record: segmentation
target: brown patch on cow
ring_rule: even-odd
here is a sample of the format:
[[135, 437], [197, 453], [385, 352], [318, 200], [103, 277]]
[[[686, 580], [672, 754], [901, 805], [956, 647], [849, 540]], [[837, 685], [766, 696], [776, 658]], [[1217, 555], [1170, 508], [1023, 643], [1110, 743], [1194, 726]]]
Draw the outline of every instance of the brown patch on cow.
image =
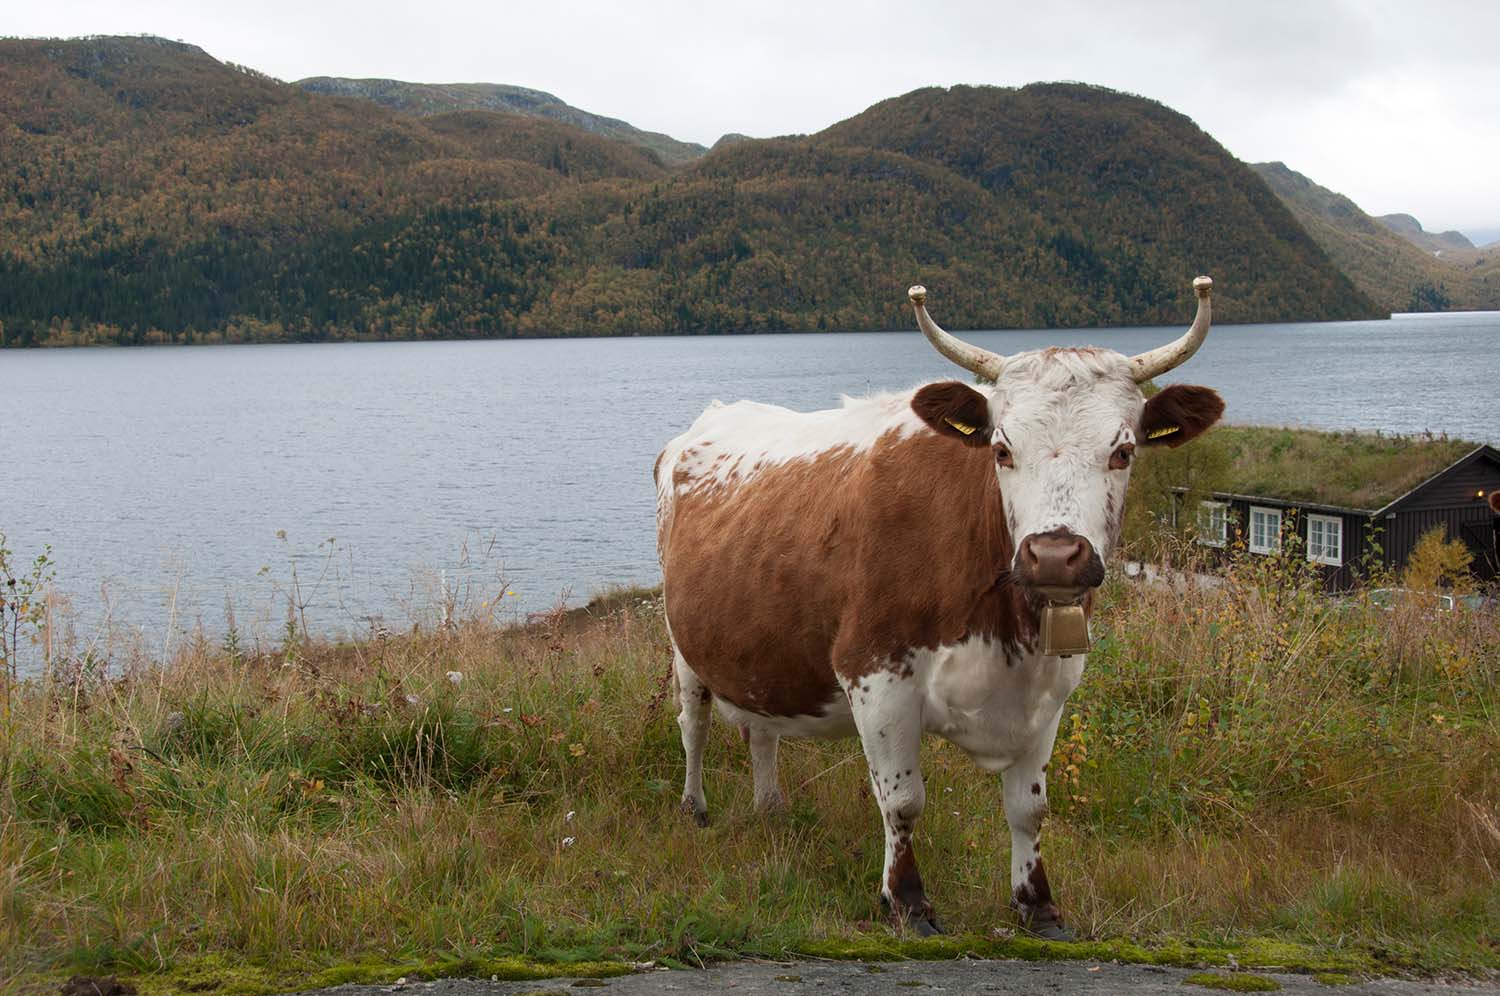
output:
[[883, 669], [910, 672], [909, 652], [982, 636], [1017, 645], [1034, 643], [1038, 627], [1035, 610], [1008, 576], [1014, 548], [1007, 529], [988, 447], [954, 446], [947, 436], [921, 431], [907, 437], [889, 432], [863, 454], [844, 448], [777, 465], [729, 488], [682, 488], [660, 538], [667, 608], [675, 643], [689, 665], [714, 695], [739, 707], [773, 716], [818, 715], [842, 693], [836, 675], [852, 681]]
[[894, 851], [894, 858], [886, 884], [888, 893], [892, 901], [892, 913], [899, 917], [931, 918], [934, 913], [926, 895], [917, 866], [913, 848], [909, 835], [898, 839]]
[[947, 381], [927, 385], [918, 390], [911, 401], [912, 410], [930, 427], [941, 436], [952, 439], [972, 447], [989, 447], [992, 429], [988, 400], [983, 394], [958, 381]]
[[1041, 795], [1041, 788], [1040, 784], [1034, 782], [1031, 786], [1031, 793], [1034, 795]]
[[1148, 399], [1142, 415], [1140, 441], [1143, 445], [1177, 447], [1200, 435], [1218, 421], [1224, 410], [1224, 402], [1217, 392], [1209, 388], [1195, 385], [1172, 384]]
[[1024, 919], [1028, 924], [1040, 921], [1061, 921], [1060, 911], [1053, 901], [1042, 858], [1038, 856], [1030, 869], [1026, 878], [1017, 889], [1012, 903], [1021, 913]]

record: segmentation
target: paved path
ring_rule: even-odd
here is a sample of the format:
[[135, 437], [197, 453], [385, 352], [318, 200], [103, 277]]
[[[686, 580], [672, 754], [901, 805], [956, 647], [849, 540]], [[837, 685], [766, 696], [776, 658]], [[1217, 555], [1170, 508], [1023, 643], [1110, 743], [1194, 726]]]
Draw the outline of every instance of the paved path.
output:
[[[1185, 985], [1183, 980], [1195, 970], [1089, 962], [963, 961], [883, 963], [877, 966], [858, 962], [733, 963], [700, 971], [655, 971], [605, 980], [558, 979], [539, 982], [493, 982], [477, 980], [443, 980], [391, 986], [344, 986], [317, 991], [320, 996], [511, 996], [538, 994], [577, 996], [591, 992], [607, 992], [607, 996], [665, 996], [669, 994], [725, 993], [794, 996], [801, 994], [894, 994], [919, 992], [977, 994], [1173, 994], [1179, 996], [1216, 993], [1221, 990]], [[1448, 996], [1500, 996], [1500, 984], [1460, 985], [1426, 981], [1381, 980], [1339, 987], [1324, 986], [1308, 976], [1256, 973], [1276, 980], [1288, 996], [1363, 994], [1374, 996], [1416, 996], [1421, 993]]]

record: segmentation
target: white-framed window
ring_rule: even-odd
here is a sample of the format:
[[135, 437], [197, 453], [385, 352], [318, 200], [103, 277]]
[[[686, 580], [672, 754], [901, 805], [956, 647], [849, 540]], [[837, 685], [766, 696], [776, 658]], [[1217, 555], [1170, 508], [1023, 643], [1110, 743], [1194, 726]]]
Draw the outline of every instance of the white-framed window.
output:
[[1198, 510], [1196, 536], [1197, 542], [1202, 545], [1221, 548], [1226, 546], [1228, 537], [1229, 507], [1227, 503], [1214, 501], [1200, 501]]
[[1307, 518], [1308, 526], [1307, 559], [1322, 564], [1334, 566], [1342, 566], [1342, 520], [1337, 517], [1309, 514]]
[[1249, 513], [1249, 549], [1252, 553], [1265, 554], [1279, 553], [1281, 548], [1281, 538], [1280, 534], [1282, 514], [1280, 509], [1251, 506]]

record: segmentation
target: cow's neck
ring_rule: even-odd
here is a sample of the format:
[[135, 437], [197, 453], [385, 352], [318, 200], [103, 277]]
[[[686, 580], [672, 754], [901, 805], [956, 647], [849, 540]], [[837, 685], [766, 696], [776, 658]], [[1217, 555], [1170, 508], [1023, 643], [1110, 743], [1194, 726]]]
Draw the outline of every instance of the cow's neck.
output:
[[975, 597], [973, 610], [967, 623], [970, 636], [1000, 639], [1019, 650], [1029, 653], [1037, 646], [1037, 636], [1040, 630], [1040, 605], [1030, 599], [1016, 581], [1011, 568], [1014, 561], [1015, 547], [1003, 511], [1002, 498], [990, 451], [983, 448], [966, 472], [974, 474], [984, 482], [986, 498], [982, 505], [983, 512], [976, 520], [974, 547], [976, 554]]

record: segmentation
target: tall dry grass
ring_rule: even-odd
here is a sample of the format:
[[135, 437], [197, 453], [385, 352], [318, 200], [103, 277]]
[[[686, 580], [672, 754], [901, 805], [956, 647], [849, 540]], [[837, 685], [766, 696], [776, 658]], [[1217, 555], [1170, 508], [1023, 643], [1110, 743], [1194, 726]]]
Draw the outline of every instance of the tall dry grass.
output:
[[[501, 956], [696, 960], [735, 953], [772, 953], [884, 934], [874, 890], [883, 852], [856, 742], [787, 742], [781, 764], [791, 812], [769, 821], [754, 816], [748, 758], [737, 734], [716, 720], [705, 775], [714, 825], [701, 831], [677, 813], [682, 763], [669, 689], [667, 643], [657, 598], [635, 591], [532, 627], [502, 628], [480, 620], [338, 646], [299, 638], [260, 656], [193, 640], [163, 663], [57, 662], [44, 676], [16, 684], [0, 759], [0, 983], [57, 971], [169, 972], [209, 956], [294, 973], [351, 960]], [[1084, 933], [1154, 943], [1226, 943], [1257, 937], [1358, 954], [1384, 965], [1499, 966], [1500, 624], [1496, 616], [1328, 599], [1295, 562], [1240, 557], [1219, 587], [1108, 585], [1095, 616], [1096, 647], [1058, 738], [1045, 847], [1058, 900]], [[929, 803], [916, 837], [929, 891], [950, 930], [986, 935], [1010, 929], [1007, 844], [999, 787], [950, 745], [932, 739], [923, 752]]]

